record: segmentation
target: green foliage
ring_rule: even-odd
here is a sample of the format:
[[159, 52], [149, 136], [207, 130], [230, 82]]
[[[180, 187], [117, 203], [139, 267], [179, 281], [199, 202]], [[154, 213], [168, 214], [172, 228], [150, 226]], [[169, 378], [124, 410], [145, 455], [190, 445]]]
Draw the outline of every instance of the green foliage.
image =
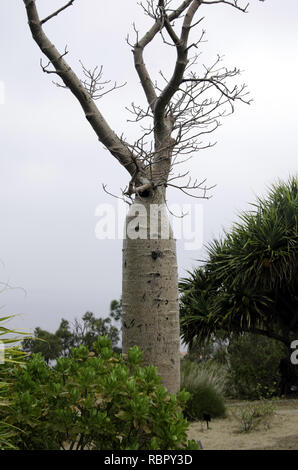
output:
[[54, 360], [60, 356], [62, 352], [62, 347], [61, 342], [59, 338], [56, 334], [51, 333], [38, 327], [34, 331], [34, 338], [26, 338], [22, 343], [23, 350], [34, 354], [41, 353], [48, 364], [52, 360]]
[[244, 399], [255, 399], [272, 397], [276, 393], [279, 380], [279, 363], [281, 358], [285, 356], [286, 350], [281, 343], [273, 339], [251, 334], [245, 334], [232, 340], [228, 349], [229, 355], [228, 389], [231, 396]]
[[224, 383], [222, 370], [217, 365], [210, 363], [206, 363], [198, 364], [184, 359], [181, 363], [181, 387], [190, 393], [190, 398], [187, 402], [184, 413], [187, 418], [191, 420], [202, 420], [204, 412], [210, 414], [212, 418], [224, 417], [226, 410], [222, 394], [223, 392], [223, 385]]
[[226, 408], [222, 397], [215, 389], [211, 384], [207, 382], [201, 382], [198, 386], [194, 387], [188, 387], [187, 391], [192, 395], [186, 406], [185, 411], [185, 416], [190, 420], [203, 420], [203, 413], [208, 413], [212, 418], [216, 418], [225, 417]]
[[36, 354], [40, 352], [43, 356], [46, 362], [48, 363], [61, 357], [67, 357], [71, 352], [71, 348], [83, 345], [90, 349], [98, 336], [107, 336], [111, 339], [113, 348], [117, 350], [116, 346], [120, 339], [118, 328], [112, 324], [112, 319], [117, 322], [121, 317], [121, 301], [111, 301], [110, 316], [106, 318], [96, 318], [92, 312], [87, 312], [83, 315], [81, 320], [75, 319], [72, 326], [69, 321], [62, 319], [59, 326], [54, 334], [37, 327], [34, 332], [34, 338], [25, 339], [22, 344], [24, 351]]
[[113, 347], [118, 343], [119, 339], [119, 332], [117, 328], [112, 325], [111, 317], [103, 318], [96, 318], [92, 312], [86, 312], [82, 318], [82, 322], [75, 321], [75, 324], [73, 332], [74, 339], [72, 347], [78, 347], [81, 345], [87, 346], [86, 347], [91, 350], [94, 342], [98, 336], [108, 336], [111, 341]]
[[188, 351], [186, 359], [190, 361], [197, 362], [197, 363], [209, 361], [213, 356], [214, 354], [214, 344], [212, 340], [208, 341], [204, 341], [206, 342], [199, 344], [196, 342], [193, 343], [191, 347], [188, 348]]
[[185, 358], [190, 361], [200, 363], [204, 362], [208, 365], [218, 363], [222, 364], [226, 364], [227, 348], [228, 343], [226, 339], [226, 333], [218, 331], [216, 336], [212, 335], [204, 341], [200, 342], [196, 341], [193, 341], [191, 346], [188, 347], [188, 352]]
[[219, 331], [225, 331], [228, 338], [231, 332], [246, 332], [264, 333], [289, 345], [292, 335], [298, 332], [298, 318], [296, 314], [298, 306], [297, 290], [298, 284], [297, 254], [298, 240], [298, 184], [297, 177], [292, 177], [285, 183], [281, 182], [270, 189], [266, 197], [257, 201], [252, 210], [241, 214], [239, 222], [234, 224], [221, 240], [215, 240], [207, 246], [207, 259], [203, 265], [192, 272], [188, 279], [181, 280], [180, 287], [182, 293], [181, 302], [181, 316], [182, 336], [185, 343], [191, 345], [195, 339], [202, 343]]
[[72, 349], [71, 356], [58, 359], [56, 366], [50, 369], [40, 354], [35, 355], [23, 366], [15, 367], [14, 372], [13, 404], [9, 416], [9, 422], [22, 430], [15, 438], [15, 444], [21, 449], [32, 450], [47, 449], [70, 449], [77, 450], [90, 449], [105, 450], [146, 449], [153, 450], [157, 449], [168, 450], [198, 448], [195, 442], [188, 442], [186, 433], [188, 425], [182, 411], [189, 397], [187, 392], [183, 391], [171, 396], [161, 384], [155, 366], [141, 367], [142, 354], [137, 347], [131, 348], [125, 357], [114, 352], [111, 347], [111, 340], [107, 337], [98, 337], [91, 353], [85, 345]]
[[273, 403], [264, 399], [259, 402], [248, 402], [244, 405], [235, 407], [233, 415], [239, 423], [240, 427], [240, 432], [250, 432], [257, 429], [261, 425], [262, 425], [268, 428], [270, 426], [270, 422], [275, 412], [275, 407]]
[[112, 300], [110, 306], [110, 317], [114, 319], [116, 322], [122, 320], [123, 311], [122, 313], [122, 299], [118, 300], [120, 301], [114, 300]]

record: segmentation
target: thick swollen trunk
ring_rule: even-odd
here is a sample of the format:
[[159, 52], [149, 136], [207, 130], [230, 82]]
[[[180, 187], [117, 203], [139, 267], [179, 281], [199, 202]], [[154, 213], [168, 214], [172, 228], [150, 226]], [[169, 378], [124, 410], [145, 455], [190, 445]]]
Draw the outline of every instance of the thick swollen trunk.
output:
[[143, 352], [144, 365], [152, 364], [158, 368], [158, 372], [164, 385], [170, 393], [175, 393], [179, 390], [180, 384], [179, 327], [178, 287], [176, 251], [176, 245], [169, 222], [165, 205], [145, 198], [137, 199], [131, 207], [126, 219], [126, 227], [123, 248], [123, 291], [122, 295], [123, 305], [123, 335], [122, 340], [123, 352], [126, 353], [131, 346], [138, 345]]

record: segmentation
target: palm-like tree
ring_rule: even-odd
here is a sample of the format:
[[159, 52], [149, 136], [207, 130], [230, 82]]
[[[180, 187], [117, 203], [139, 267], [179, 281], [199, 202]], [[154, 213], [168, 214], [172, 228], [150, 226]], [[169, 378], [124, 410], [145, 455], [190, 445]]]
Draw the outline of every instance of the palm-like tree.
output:
[[207, 261], [180, 283], [181, 295], [181, 315], [182, 337], [185, 343], [191, 344], [194, 339], [201, 341], [222, 329], [228, 334], [248, 331], [265, 335], [280, 340], [289, 347], [293, 334], [298, 333], [298, 281], [297, 270], [298, 221], [297, 217], [298, 201], [298, 184], [297, 177], [292, 177], [286, 183], [280, 182], [272, 187], [265, 198], [258, 198], [251, 211], [243, 213], [238, 221], [222, 240], [213, 240], [207, 247]]

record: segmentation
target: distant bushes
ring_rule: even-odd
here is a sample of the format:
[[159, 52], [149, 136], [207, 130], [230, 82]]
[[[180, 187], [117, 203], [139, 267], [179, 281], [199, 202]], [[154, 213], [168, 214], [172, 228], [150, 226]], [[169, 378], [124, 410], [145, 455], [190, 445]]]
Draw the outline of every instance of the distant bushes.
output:
[[280, 342], [263, 336], [250, 334], [243, 334], [242, 336], [233, 339], [230, 344], [228, 349], [229, 353], [228, 357], [229, 365], [227, 380], [229, 395], [233, 397], [244, 399], [251, 399], [268, 398], [275, 395], [280, 377], [279, 370], [279, 363], [282, 357], [286, 355], [286, 350]]
[[224, 417], [226, 413], [224, 399], [233, 398], [244, 400], [261, 400], [260, 404], [247, 403], [237, 411], [237, 418], [241, 425], [243, 431], [246, 432], [256, 428], [260, 422], [266, 422], [272, 415], [273, 411], [272, 406], [265, 400], [277, 395], [280, 377], [279, 368], [280, 360], [287, 352], [281, 343], [273, 339], [249, 333], [245, 333], [240, 336], [231, 337], [227, 347], [218, 360], [218, 354], [209, 355], [207, 359], [203, 358], [199, 347], [192, 349], [191, 361], [187, 355], [181, 362], [181, 387], [188, 391], [192, 395], [185, 407], [185, 416], [190, 420], [202, 420], [203, 414], [207, 413], [214, 417]]
[[[249, 333], [244, 334], [231, 337], [225, 348], [220, 348], [207, 359], [200, 359], [200, 348], [196, 347], [196, 354], [193, 352], [182, 361], [183, 365], [182, 374], [183, 379], [182, 383], [195, 381], [200, 382], [206, 380], [214, 385], [217, 392], [226, 397], [248, 400], [253, 400], [272, 397], [278, 394], [278, 386], [280, 379], [280, 373], [279, 368], [280, 360], [287, 355], [287, 351], [284, 345], [279, 341], [260, 335]], [[187, 359], [190, 357], [191, 361]]]

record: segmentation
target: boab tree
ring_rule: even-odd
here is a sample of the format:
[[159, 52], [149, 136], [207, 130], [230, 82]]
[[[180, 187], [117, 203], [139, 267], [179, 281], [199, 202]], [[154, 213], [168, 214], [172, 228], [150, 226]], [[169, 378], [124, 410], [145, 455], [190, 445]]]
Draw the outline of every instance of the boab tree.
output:
[[[106, 83], [102, 77], [102, 68], [91, 70], [83, 66], [83, 79], [79, 78], [65, 60], [67, 49], [60, 53], [44, 32], [44, 26], [74, 4], [75, 0], [69, 2], [43, 19], [39, 17], [36, 0], [24, 0], [32, 36], [49, 61], [47, 65], [40, 63], [45, 73], [58, 75], [62, 81], [59, 85], [69, 89], [78, 100], [87, 119], [100, 141], [117, 161], [125, 167], [131, 178], [123, 195], [131, 202], [126, 221], [123, 254], [123, 351], [136, 344], [144, 351], [144, 362], [156, 365], [165, 385], [170, 392], [176, 392], [179, 387], [179, 321], [177, 269], [175, 241], [166, 215], [166, 187], [178, 188], [185, 193], [200, 197], [206, 197], [206, 183], [193, 180], [188, 173], [176, 172], [177, 165], [202, 149], [210, 147], [212, 143], [203, 139], [218, 128], [221, 118], [233, 112], [235, 100], [247, 102], [245, 85], [237, 86], [233, 80], [241, 73], [237, 68], [229, 70], [222, 65], [222, 58], [218, 57], [209, 65], [198, 63], [200, 54], [191, 52], [199, 50], [205, 34], [200, 25], [203, 19], [197, 15], [216, 4], [223, 4], [246, 13], [247, 6], [236, 0], [179, 0], [147, 0], [140, 5], [152, 21], [152, 27], [142, 35], [134, 24], [135, 41], [127, 40], [132, 48], [135, 69], [139, 77], [147, 102], [145, 108], [133, 103], [130, 109], [132, 120], [141, 125], [140, 135], [136, 141], [128, 143], [124, 137], [115, 134], [94, 102], [113, 89], [119, 88], [117, 84], [107, 90], [103, 89]], [[156, 82], [149, 72], [143, 58], [144, 51], [157, 37], [161, 37], [163, 47], [176, 49], [176, 57], [172, 72], [167, 76], [164, 72], [160, 73], [160, 82]]]

